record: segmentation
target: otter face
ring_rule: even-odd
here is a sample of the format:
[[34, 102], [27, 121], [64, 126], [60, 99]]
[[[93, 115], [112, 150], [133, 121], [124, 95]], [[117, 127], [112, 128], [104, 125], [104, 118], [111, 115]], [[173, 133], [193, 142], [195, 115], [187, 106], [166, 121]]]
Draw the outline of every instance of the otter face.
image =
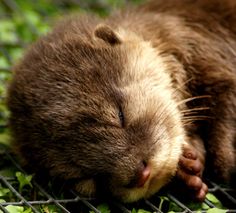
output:
[[42, 168], [48, 170], [51, 175], [60, 177], [64, 179], [72, 179], [76, 181], [76, 190], [86, 196], [92, 196], [104, 191], [125, 202], [130, 202], [151, 196], [167, 183], [175, 173], [184, 140], [184, 135], [179, 111], [173, 97], [170, 78], [166, 71], [167, 67], [163, 58], [149, 44], [131, 33], [120, 30], [116, 32], [105, 26], [98, 26], [92, 35], [90, 41], [84, 41], [75, 35], [70, 37], [60, 37], [53, 41], [53, 34], [40, 41], [33, 47], [19, 66], [15, 70], [15, 74], [9, 92], [9, 106], [12, 113], [11, 120], [13, 133], [16, 137], [15, 147], [24, 159], [36, 168]]

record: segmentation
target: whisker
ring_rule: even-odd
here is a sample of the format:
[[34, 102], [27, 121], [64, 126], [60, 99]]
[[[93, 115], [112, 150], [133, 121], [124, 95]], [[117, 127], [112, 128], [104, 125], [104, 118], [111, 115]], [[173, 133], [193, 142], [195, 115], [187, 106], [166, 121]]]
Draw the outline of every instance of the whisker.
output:
[[208, 98], [212, 98], [211, 97], [210, 95], [201, 95], [203, 96], [198, 96], [187, 98], [177, 103], [177, 106], [187, 103], [191, 101], [202, 99]]
[[[203, 121], [211, 119], [212, 117], [205, 115], [198, 115], [200, 111], [201, 112], [205, 110], [210, 110], [210, 108], [209, 107], [201, 106], [190, 109], [176, 110], [175, 113], [173, 111], [171, 112], [173, 116], [180, 113], [181, 117], [181, 122], [183, 126], [184, 127], [188, 125], [197, 121]], [[168, 112], [172, 110], [171, 105], [167, 105], [164, 107], [158, 107], [156, 108], [162, 109], [161, 112], [157, 110], [155, 115], [150, 120], [152, 123], [154, 118], [155, 120], [157, 113], [158, 115], [158, 121], [157, 125], [164, 126], [166, 122], [170, 115]], [[202, 99], [211, 98], [211, 96], [207, 95], [203, 95], [201, 96], [197, 96], [185, 99], [177, 103], [177, 106], [192, 101]], [[153, 143], [153, 147], [160, 140], [164, 138], [166, 134], [165, 135], [166, 129], [164, 128], [160, 128], [158, 132], [157, 138]], [[170, 128], [175, 128], [175, 126], [180, 124], [174, 123], [173, 123]], [[152, 130], [151, 134], [154, 134], [155, 128]], [[190, 81], [191, 80], [187, 81], [186, 82], [186, 83]]]
[[188, 117], [189, 116], [182, 118], [182, 122], [190, 121], [194, 121], [192, 122], [196, 121], [200, 121], [212, 119], [214, 118], [210, 116], [190, 116]]
[[193, 80], [193, 76], [192, 78], [190, 78], [184, 82], [182, 83], [184, 84], [180, 85], [176, 88], [175, 89], [174, 94], [175, 94], [180, 91], [183, 93], [189, 94], [186, 90], [185, 92], [184, 86], [186, 86], [189, 82]]
[[187, 116], [182, 118], [185, 119], [186, 119], [199, 117], [202, 118], [200, 117], [208, 118], [212, 118], [210, 119], [214, 118], [212, 116], [204, 115], [198, 115], [194, 116]]
[[185, 114], [186, 113], [193, 112], [197, 112], [206, 110], [210, 110], [210, 107], [195, 107], [197, 108], [187, 109], [181, 110], [180, 112]]

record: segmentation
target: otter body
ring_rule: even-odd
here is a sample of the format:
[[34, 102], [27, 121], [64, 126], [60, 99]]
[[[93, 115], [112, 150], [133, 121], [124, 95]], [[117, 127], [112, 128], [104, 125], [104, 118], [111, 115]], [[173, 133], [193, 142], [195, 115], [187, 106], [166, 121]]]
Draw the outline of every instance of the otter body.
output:
[[160, 0], [147, 3], [135, 8], [113, 14], [104, 20], [91, 16], [69, 18], [59, 24], [52, 32], [38, 40], [28, 51], [21, 62], [14, 69], [13, 79], [9, 87], [8, 104], [11, 113], [10, 124], [14, 140], [13, 146], [23, 163], [34, 172], [46, 171], [51, 176], [74, 181], [76, 190], [84, 196], [93, 196], [99, 193], [101, 189], [107, 193], [125, 202], [130, 202], [151, 196], [170, 181], [175, 176], [184, 181], [187, 187], [194, 190], [197, 198], [204, 199], [207, 189], [201, 175], [215, 177], [221, 181], [232, 182], [236, 167], [236, 51], [236, 2], [228, 0], [195, 0]]

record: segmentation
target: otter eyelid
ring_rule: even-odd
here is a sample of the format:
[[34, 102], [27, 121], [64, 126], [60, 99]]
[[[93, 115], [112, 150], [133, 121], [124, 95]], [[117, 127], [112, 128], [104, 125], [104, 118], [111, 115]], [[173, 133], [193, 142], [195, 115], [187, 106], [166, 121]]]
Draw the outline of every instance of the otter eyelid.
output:
[[121, 107], [119, 107], [119, 115], [118, 113], [120, 121], [122, 127], [124, 127], [125, 121], [124, 115], [123, 111]]

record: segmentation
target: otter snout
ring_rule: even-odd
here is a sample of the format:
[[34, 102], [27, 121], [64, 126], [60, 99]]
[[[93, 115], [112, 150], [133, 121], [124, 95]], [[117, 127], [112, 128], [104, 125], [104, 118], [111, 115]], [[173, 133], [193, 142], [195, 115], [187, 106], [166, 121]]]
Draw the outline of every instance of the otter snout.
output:
[[150, 176], [151, 172], [151, 168], [150, 165], [149, 165], [144, 161], [142, 162], [141, 162], [137, 169], [136, 173], [135, 171], [135, 175], [134, 177], [127, 186], [129, 188], [133, 188], [137, 187], [138, 188], [143, 187], [148, 180]]

